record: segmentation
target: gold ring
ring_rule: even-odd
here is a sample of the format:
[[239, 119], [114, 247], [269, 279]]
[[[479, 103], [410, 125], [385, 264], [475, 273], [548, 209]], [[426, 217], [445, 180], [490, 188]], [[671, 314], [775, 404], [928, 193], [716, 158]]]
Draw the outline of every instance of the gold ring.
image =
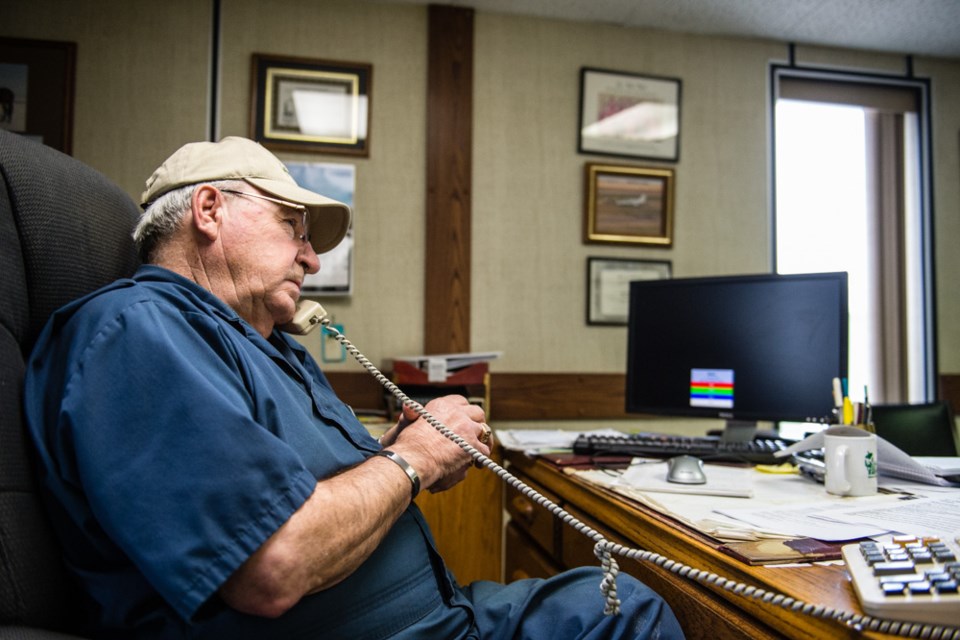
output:
[[488, 445], [490, 442], [492, 431], [489, 426], [485, 424], [481, 424], [481, 428], [482, 430], [478, 438], [479, 442]]

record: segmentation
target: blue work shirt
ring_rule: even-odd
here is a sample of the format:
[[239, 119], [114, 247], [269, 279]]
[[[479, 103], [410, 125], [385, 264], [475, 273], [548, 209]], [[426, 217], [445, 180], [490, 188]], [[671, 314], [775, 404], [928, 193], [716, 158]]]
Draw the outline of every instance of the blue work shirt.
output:
[[[302, 346], [278, 331], [265, 339], [229, 307], [202, 287], [165, 269], [147, 265], [136, 273], [55, 312], [38, 341], [25, 380], [25, 413], [37, 451], [41, 478], [51, 517], [64, 548], [66, 564], [89, 596], [90, 632], [99, 637], [240, 637], [244, 633], [267, 638], [275, 621], [244, 616], [226, 607], [215, 594], [224, 581], [310, 497], [317, 481], [362, 462], [381, 448], [332, 390], [323, 373]], [[307, 617], [321, 622], [326, 637], [389, 637], [421, 620], [465, 630], [472, 626], [472, 611], [444, 567], [421, 513], [411, 504], [376, 551], [358, 570], [336, 586], [306, 597], [281, 618]]]

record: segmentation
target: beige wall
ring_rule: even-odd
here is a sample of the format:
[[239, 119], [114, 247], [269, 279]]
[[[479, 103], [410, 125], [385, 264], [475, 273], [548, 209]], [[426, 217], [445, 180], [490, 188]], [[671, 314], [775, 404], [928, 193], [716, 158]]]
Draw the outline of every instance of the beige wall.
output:
[[[365, 159], [313, 154], [279, 154], [284, 160], [340, 162], [356, 165], [355, 226], [355, 295], [348, 299], [323, 299], [324, 306], [344, 328], [346, 334], [375, 364], [381, 364], [382, 358], [422, 352], [425, 194], [426, 81], [427, 10], [420, 8], [372, 5], [361, 2], [320, 2], [309, 0], [266, 3], [245, 0], [225, 2], [223, 11], [222, 94], [223, 106], [221, 135], [248, 135], [251, 53], [264, 53], [333, 60], [365, 62], [373, 65], [369, 157]], [[318, 331], [303, 340], [319, 356], [322, 338]], [[331, 367], [356, 371], [355, 361]], [[327, 351], [336, 356], [334, 344]]]
[[211, 12], [206, 2], [174, 0], [164, 3], [82, 0], [11, 0], [0, 7], [0, 36], [77, 42], [76, 83], [73, 155], [106, 174], [137, 199], [147, 176], [173, 150], [186, 140], [203, 139], [206, 134]]
[[937, 271], [937, 295], [939, 334], [939, 371], [946, 373], [960, 372], [960, 277], [960, 252], [957, 247], [960, 236], [960, 60], [923, 60], [917, 67], [917, 75], [927, 75], [934, 79], [932, 112], [934, 141], [933, 147], [936, 267]]
[[[585, 257], [616, 256], [671, 260], [677, 276], [769, 271], [771, 254], [768, 203], [768, 63], [787, 59], [785, 43], [698, 36], [481, 13], [475, 19], [472, 349], [504, 351], [494, 371], [622, 372], [625, 329], [585, 326]], [[352, 340], [378, 364], [387, 357], [419, 352], [422, 344], [425, 180], [426, 8], [333, 0], [223, 0], [220, 135], [248, 134], [250, 55], [255, 52], [372, 63], [371, 157], [278, 154], [285, 159], [351, 163], [357, 167], [355, 296], [325, 302]], [[0, 35], [76, 41], [78, 50], [74, 155], [103, 171], [136, 198], [151, 170], [180, 144], [207, 136], [211, 3], [180, 0], [160, 4], [109, 0], [15, 0], [4, 4]], [[683, 84], [681, 150], [676, 169], [676, 240], [672, 249], [585, 245], [582, 241], [584, 163], [604, 159], [575, 152], [579, 67], [591, 66], [682, 78]], [[952, 249], [960, 233], [960, 60], [916, 58], [913, 70], [933, 81], [934, 179], [940, 371], [960, 372], [960, 281], [951, 275], [960, 269], [960, 253]], [[798, 46], [797, 62], [900, 74], [905, 67], [903, 56]], [[321, 337], [312, 334], [306, 342], [319, 356]], [[330, 365], [352, 371], [356, 364]]]
[[[585, 327], [586, 256], [612, 256], [671, 260], [675, 276], [769, 271], [769, 227], [766, 202], [766, 119], [768, 60], [784, 54], [784, 47], [765, 42], [713, 39], [623, 28], [480, 14], [476, 22], [476, 90], [474, 180], [474, 264], [473, 347], [479, 350], [503, 349], [504, 356], [497, 366], [516, 371], [624, 371], [626, 332], [622, 327]], [[580, 66], [643, 72], [682, 79], [680, 160], [676, 167], [675, 237], [672, 249], [625, 247], [582, 243], [584, 166], [589, 161], [625, 162], [576, 153]], [[634, 161], [627, 164], [659, 166], [652, 162]]]

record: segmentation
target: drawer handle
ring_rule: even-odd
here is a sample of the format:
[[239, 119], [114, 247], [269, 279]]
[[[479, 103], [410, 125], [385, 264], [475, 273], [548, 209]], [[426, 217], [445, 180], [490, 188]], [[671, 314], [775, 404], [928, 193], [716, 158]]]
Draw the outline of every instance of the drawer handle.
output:
[[522, 519], [526, 521], [527, 524], [532, 524], [534, 517], [534, 504], [521, 496], [515, 496], [512, 501], [513, 508]]

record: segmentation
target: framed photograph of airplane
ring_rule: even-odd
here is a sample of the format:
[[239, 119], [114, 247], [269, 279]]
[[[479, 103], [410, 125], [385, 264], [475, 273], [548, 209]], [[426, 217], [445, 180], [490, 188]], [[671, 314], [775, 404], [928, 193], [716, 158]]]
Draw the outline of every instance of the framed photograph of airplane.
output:
[[644, 168], [634, 166], [588, 163], [585, 166], [585, 211], [584, 240], [588, 243], [634, 244], [667, 247], [672, 247], [674, 202], [674, 170], [662, 168]]
[[632, 73], [583, 67], [580, 73], [580, 117], [578, 131], [578, 153], [597, 154], [677, 162], [679, 158], [681, 79], [643, 75]]

